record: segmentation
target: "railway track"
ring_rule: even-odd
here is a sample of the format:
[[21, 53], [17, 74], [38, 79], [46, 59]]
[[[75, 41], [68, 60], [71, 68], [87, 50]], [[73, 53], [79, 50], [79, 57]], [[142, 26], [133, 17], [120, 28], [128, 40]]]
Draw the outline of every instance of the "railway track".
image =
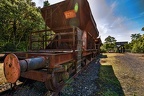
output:
[[[11, 89], [10, 84], [8, 83], [0, 85], [1, 90], [0, 91], [0, 96], [58, 96], [60, 95], [62, 90], [65, 86], [67, 84], [72, 82], [70, 81], [74, 81], [72, 80], [77, 77], [79, 74], [83, 73], [83, 71], [87, 69], [89, 65], [89, 64], [87, 66], [83, 67], [81, 71], [73, 76], [68, 80], [64, 83], [63, 81], [61, 85], [62, 86], [59, 86], [58, 90], [56, 92], [52, 92], [46, 89], [45, 84], [41, 82], [29, 80], [27, 80], [24, 82], [23, 83], [18, 81], [16, 86]], [[94, 62], [98, 63], [99, 59], [94, 59], [94, 60], [90, 62], [90, 63]]]

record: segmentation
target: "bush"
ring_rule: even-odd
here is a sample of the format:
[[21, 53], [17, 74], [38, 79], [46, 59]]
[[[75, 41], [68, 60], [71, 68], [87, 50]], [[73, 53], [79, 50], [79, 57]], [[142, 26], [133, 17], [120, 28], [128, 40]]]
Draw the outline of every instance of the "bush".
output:
[[132, 52], [137, 53], [143, 53], [144, 51], [144, 42], [143, 38], [139, 38], [133, 45], [132, 50]]
[[104, 45], [100, 47], [100, 52], [102, 53], [106, 53], [107, 51]]
[[4, 48], [3, 46], [3, 51], [16, 51], [16, 46], [12, 43], [8, 43], [6, 44], [5, 44]]
[[104, 49], [101, 49], [100, 52], [101, 53], [105, 53], [108, 52]]
[[18, 51], [27, 51], [27, 43], [26, 42], [22, 42], [18, 45], [17, 50]]
[[2, 46], [0, 46], [0, 52], [3, 52], [4, 51]]

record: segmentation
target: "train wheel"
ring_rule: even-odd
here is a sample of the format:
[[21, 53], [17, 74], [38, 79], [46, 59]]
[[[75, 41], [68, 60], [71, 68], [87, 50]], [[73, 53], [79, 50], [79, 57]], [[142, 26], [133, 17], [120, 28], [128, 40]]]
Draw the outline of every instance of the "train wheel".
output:
[[81, 65], [83, 68], [86, 64], [86, 60], [85, 60], [83, 61], [82, 61]]
[[51, 75], [51, 79], [50, 77], [49, 79], [45, 81], [46, 88], [50, 91], [54, 91], [54, 92], [58, 90], [59, 84], [58, 80], [56, 79], [56, 75]]

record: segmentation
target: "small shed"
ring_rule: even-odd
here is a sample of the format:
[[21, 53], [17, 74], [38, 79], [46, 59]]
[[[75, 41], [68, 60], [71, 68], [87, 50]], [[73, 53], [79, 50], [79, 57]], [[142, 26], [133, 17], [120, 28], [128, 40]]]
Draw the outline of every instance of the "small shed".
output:
[[116, 42], [117, 50], [119, 53], [124, 53], [125, 52], [125, 48], [124, 45], [129, 43], [127, 42], [127, 40], [126, 42]]

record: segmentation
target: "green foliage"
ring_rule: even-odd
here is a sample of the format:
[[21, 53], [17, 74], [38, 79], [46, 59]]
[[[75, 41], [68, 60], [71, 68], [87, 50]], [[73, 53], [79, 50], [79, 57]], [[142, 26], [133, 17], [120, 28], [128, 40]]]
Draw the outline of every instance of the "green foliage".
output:
[[128, 49], [128, 53], [130, 49], [130, 52], [139, 53], [144, 53], [144, 35], [138, 34], [131, 34], [131, 42], [129, 44], [125, 44], [125, 49]]
[[136, 40], [142, 36], [139, 34], [131, 34], [131, 37], [132, 41]]
[[132, 46], [132, 50], [130, 51], [137, 53], [144, 53], [144, 35], [138, 38], [139, 39], [134, 40], [130, 43], [133, 43], [131, 44]]
[[131, 52], [132, 46], [130, 42], [129, 44], [125, 44], [124, 47], [126, 52]]
[[101, 53], [106, 53], [107, 52], [106, 45], [107, 44], [104, 44], [100, 47]]
[[144, 31], [144, 27], [140, 30]]
[[30, 0], [0, 0], [0, 13], [3, 13], [1, 14], [0, 15], [0, 41], [4, 41], [6, 43], [2, 45], [4, 45], [9, 43], [13, 43], [11, 44], [15, 45], [16, 49], [20, 47], [18, 47], [21, 43], [22, 42], [28, 42], [29, 39], [28, 39], [30, 32], [38, 30], [44, 29], [44, 23], [41, 15], [40, 12], [39, 8], [37, 8], [35, 7], [35, 3]]
[[2, 46], [0, 46], [0, 52], [3, 52], [4, 51]]
[[115, 43], [116, 41], [114, 37], [110, 36], [108, 36], [105, 40], [106, 43]]
[[130, 44], [126, 44], [124, 45], [125, 49], [131, 49], [131, 48]]
[[9, 42], [11, 43], [7, 43], [3, 48], [3, 51], [16, 51], [16, 47], [13, 43]]
[[101, 51], [103, 52], [107, 52], [111, 51], [114, 52], [115, 51], [116, 43], [116, 39], [114, 37], [110, 36], [109, 36], [105, 39], [105, 43], [101, 46]]
[[[128, 44], [126, 44], [124, 45], [127, 52], [143, 53], [144, 53], [144, 35], [136, 34], [131, 34], [131, 37], [132, 41]], [[105, 39], [105, 43], [101, 46], [101, 52], [104, 52], [102, 53], [107, 52], [116, 52], [117, 48], [116, 50], [116, 43], [115, 45], [116, 41], [115, 38], [110, 36], [109, 36]]]
[[44, 6], [43, 7], [49, 6], [51, 4], [47, 1], [49, 0], [45, 1], [44, 2]]
[[22, 41], [17, 47], [17, 51], [25, 51], [23, 52], [27, 51], [28, 47], [27, 49], [28, 46], [27, 45], [28, 42], [26, 42]]

